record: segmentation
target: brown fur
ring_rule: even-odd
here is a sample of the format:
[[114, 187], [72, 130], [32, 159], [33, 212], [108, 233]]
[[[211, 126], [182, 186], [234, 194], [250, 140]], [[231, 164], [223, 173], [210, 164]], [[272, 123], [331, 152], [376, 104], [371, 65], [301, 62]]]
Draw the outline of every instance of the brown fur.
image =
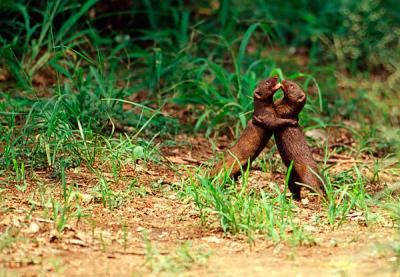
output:
[[[292, 161], [294, 162], [288, 186], [290, 190], [293, 194], [294, 198], [300, 199], [301, 195], [301, 186], [295, 183], [298, 182], [307, 185], [313, 190], [323, 195], [323, 185], [316, 174], [319, 174], [318, 166], [314, 159], [313, 159], [311, 151], [307, 144], [304, 134], [298, 125], [296, 126], [286, 126], [275, 130], [274, 135], [279, 152], [285, 165], [288, 167]], [[295, 83], [290, 81], [283, 81], [282, 86], [284, 93], [284, 98], [279, 100], [274, 104], [275, 110], [279, 117], [288, 118], [298, 120], [298, 115], [306, 103], [306, 95], [302, 89]], [[270, 113], [269, 108], [267, 108], [265, 113], [254, 119], [263, 121]]]
[[242, 133], [238, 140], [229, 150], [225, 152], [223, 160], [219, 162], [211, 172], [211, 177], [217, 174], [223, 169], [230, 170], [230, 176], [236, 177], [241, 173], [241, 169], [245, 170], [249, 161], [251, 163], [260, 153], [267, 143], [272, 135], [272, 132], [254, 124], [252, 120], [249, 120], [246, 127]]
[[216, 175], [224, 168], [227, 170], [232, 169], [229, 176], [236, 176], [240, 173], [242, 168], [245, 169], [248, 163], [250, 164], [261, 152], [271, 137], [274, 129], [288, 125], [295, 125], [298, 121], [291, 119], [286, 119], [278, 118], [273, 107], [273, 96], [277, 89], [273, 88], [277, 86], [277, 77], [273, 77], [260, 82], [254, 92], [254, 116], [258, 116], [267, 113], [269, 116], [261, 124], [257, 124], [254, 120], [250, 120], [247, 125], [236, 144], [229, 149], [225, 154], [223, 160], [217, 164], [214, 170], [212, 170], [211, 175]]

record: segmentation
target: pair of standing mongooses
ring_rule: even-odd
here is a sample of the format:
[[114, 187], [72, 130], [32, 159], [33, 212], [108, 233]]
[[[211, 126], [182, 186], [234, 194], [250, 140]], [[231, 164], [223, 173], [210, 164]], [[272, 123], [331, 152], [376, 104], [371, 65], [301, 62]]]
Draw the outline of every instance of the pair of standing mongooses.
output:
[[[318, 177], [318, 166], [312, 156], [311, 151], [306, 142], [305, 137], [298, 124], [298, 115], [305, 105], [306, 99], [306, 95], [302, 89], [294, 82], [282, 80], [282, 84], [278, 84], [278, 77], [273, 77], [260, 82], [254, 92], [254, 112], [253, 119], [248, 122], [246, 127], [236, 144], [226, 152], [224, 158], [210, 174], [214, 175], [221, 171], [223, 168], [230, 169], [230, 176], [237, 176], [243, 167], [252, 162], [260, 153], [274, 132], [277, 147], [284, 163], [288, 167], [293, 160], [293, 169], [290, 177], [288, 186], [295, 199], [300, 199], [301, 186], [296, 183], [302, 183], [308, 186], [319, 194], [323, 194], [323, 185]], [[274, 93], [282, 87], [285, 96], [274, 103], [273, 98]]]

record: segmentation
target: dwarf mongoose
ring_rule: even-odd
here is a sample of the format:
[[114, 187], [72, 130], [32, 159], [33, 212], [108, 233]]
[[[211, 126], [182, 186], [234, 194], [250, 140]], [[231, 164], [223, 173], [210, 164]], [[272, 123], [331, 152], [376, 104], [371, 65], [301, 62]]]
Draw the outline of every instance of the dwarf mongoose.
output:
[[[278, 150], [285, 165], [288, 167], [293, 160], [293, 169], [290, 177], [288, 186], [295, 199], [301, 199], [301, 186], [295, 183], [302, 183], [309, 186], [313, 190], [323, 195], [323, 185], [318, 176], [319, 172], [317, 164], [313, 158], [311, 151], [307, 144], [304, 134], [298, 125], [292, 126], [288, 125], [283, 127], [278, 128], [274, 131], [274, 135]], [[276, 112], [279, 117], [297, 120], [299, 114], [306, 102], [306, 95], [302, 89], [294, 82], [282, 80], [282, 86], [284, 97], [275, 102], [274, 107]], [[267, 108], [263, 114], [253, 117], [256, 122], [264, 123], [267, 119], [266, 126], [269, 122], [270, 108]]]

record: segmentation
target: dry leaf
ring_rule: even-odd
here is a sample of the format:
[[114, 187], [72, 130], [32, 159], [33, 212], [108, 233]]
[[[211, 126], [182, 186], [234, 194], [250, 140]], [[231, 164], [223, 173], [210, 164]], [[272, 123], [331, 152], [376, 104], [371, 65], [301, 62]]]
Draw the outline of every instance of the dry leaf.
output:
[[187, 164], [189, 163], [178, 156], [170, 156], [166, 158], [168, 159], [168, 160], [173, 163], [178, 164]]
[[10, 225], [12, 220], [12, 216], [10, 214], [8, 215], [7, 215], [0, 221], [0, 225], [8, 226]]
[[216, 237], [215, 236], [211, 236], [209, 237], [205, 237], [201, 239], [209, 243], [214, 243], [219, 244], [224, 242], [224, 240]]
[[40, 226], [35, 222], [31, 222], [28, 228], [23, 230], [24, 233], [28, 233], [32, 234], [36, 233], [40, 231]]
[[68, 241], [70, 244], [77, 245], [84, 247], [86, 247], [89, 245], [86, 242], [80, 239], [71, 239]]

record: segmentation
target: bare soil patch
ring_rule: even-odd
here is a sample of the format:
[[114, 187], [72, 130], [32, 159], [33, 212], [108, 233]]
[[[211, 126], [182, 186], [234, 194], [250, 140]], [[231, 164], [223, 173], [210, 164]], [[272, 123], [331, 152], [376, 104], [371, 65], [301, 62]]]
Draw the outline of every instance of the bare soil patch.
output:
[[[183, 136], [177, 138], [178, 146], [162, 148], [163, 155], [168, 162], [143, 164], [123, 167], [120, 179], [114, 182], [111, 173], [109, 180], [113, 190], [123, 192], [130, 186], [135, 186], [127, 196], [121, 193], [119, 205], [110, 211], [91, 191], [97, 184], [97, 179], [84, 167], [69, 169], [67, 184], [74, 184], [80, 189], [74, 200], [83, 210], [81, 218], [71, 217], [62, 232], [56, 231], [60, 216], [51, 216], [55, 208], [48, 202], [44, 205], [38, 198], [52, 194], [61, 203], [63, 193], [59, 180], [52, 178], [50, 172], [35, 172], [35, 177], [28, 180], [29, 184], [25, 193], [15, 189], [12, 178], [1, 177], [1, 181], [7, 185], [1, 196], [0, 230], [2, 234], [1, 247], [3, 252], [0, 257], [1, 275], [43, 276], [145, 276], [149, 275], [218, 276], [315, 276], [358, 275], [400, 276], [398, 258], [386, 245], [396, 239], [394, 224], [385, 214], [373, 224], [367, 225], [363, 214], [351, 214], [345, 224], [333, 229], [327, 224], [314, 225], [315, 217], [326, 217], [319, 203], [310, 197], [297, 204], [296, 216], [314, 240], [310, 244], [293, 247], [287, 242], [272, 242], [263, 235], [256, 235], [255, 240], [250, 243], [245, 235], [232, 236], [223, 232], [217, 223], [202, 226], [198, 211], [192, 200], [179, 198], [179, 191], [173, 187], [200, 164], [208, 160], [212, 154], [210, 142], [203, 138]], [[269, 173], [262, 172], [256, 162], [250, 178], [251, 184], [261, 189], [268, 190], [271, 181], [277, 181], [282, 188], [284, 176], [283, 172]], [[357, 163], [360, 158], [345, 157], [332, 157], [346, 162], [336, 162], [332, 170], [339, 170]], [[369, 188], [371, 192], [379, 190], [383, 187], [382, 177], [380, 182]], [[366, 156], [361, 161], [365, 163], [374, 158]], [[133, 184], [129, 181], [135, 178], [140, 181]], [[389, 172], [385, 178], [394, 178]]]

